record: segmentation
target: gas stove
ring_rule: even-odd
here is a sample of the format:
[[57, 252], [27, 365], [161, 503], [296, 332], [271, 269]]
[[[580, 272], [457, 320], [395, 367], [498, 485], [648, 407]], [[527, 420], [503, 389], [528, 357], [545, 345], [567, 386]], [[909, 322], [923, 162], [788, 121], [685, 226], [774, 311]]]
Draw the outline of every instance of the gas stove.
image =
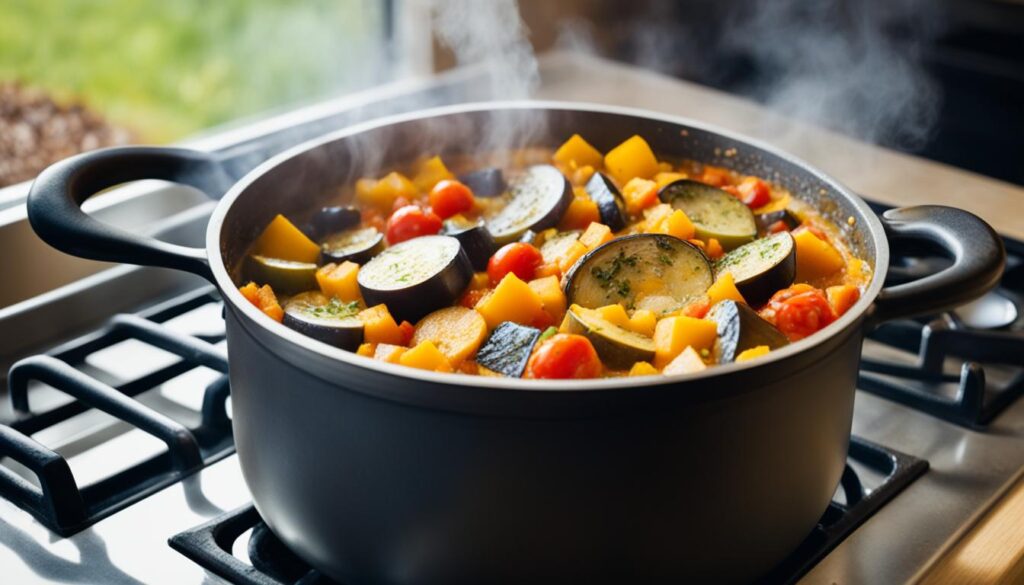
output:
[[[7, 583], [63, 582], [106, 583], [330, 583], [286, 549], [264, 525], [252, 505], [234, 453], [221, 302], [214, 290], [189, 277], [170, 277], [159, 269], [118, 267], [93, 274], [47, 294], [0, 310], [0, 345], [7, 374], [0, 400], [0, 581]], [[1024, 243], [1007, 238], [1008, 265], [1000, 287], [981, 300], [946, 314], [886, 324], [865, 342], [848, 463], [834, 500], [805, 542], [763, 580], [767, 583], [898, 583], [918, 577], [1024, 471], [1024, 400], [1024, 271]], [[336, 127], [390, 112], [471, 99], [481, 72], [469, 70], [427, 82], [388, 88], [369, 95], [323, 105], [232, 134], [210, 137], [198, 144], [221, 154], [239, 176], [281, 148]], [[210, 205], [196, 203], [150, 228], [177, 243], [200, 243]], [[891, 280], [907, 280], [942, 268], [944, 260], [916, 251], [895, 249]], [[159, 186], [129, 202], [135, 206], [181, 194], [176, 187]]]

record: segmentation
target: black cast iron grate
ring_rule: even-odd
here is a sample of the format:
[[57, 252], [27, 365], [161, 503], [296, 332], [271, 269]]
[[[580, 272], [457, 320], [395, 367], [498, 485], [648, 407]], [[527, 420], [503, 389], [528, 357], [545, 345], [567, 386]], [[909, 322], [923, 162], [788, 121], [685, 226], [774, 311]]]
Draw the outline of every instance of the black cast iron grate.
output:
[[[236, 585], [281, 585], [294, 583], [306, 585], [326, 585], [334, 582], [306, 564], [283, 545], [266, 526], [253, 506], [248, 505], [169, 538], [169, 545], [210, 572]], [[928, 462], [853, 436], [850, 445], [848, 459], [882, 476], [882, 482], [872, 490], [866, 489], [854, 468], [848, 462], [840, 482], [846, 503], [832, 502], [814, 530], [792, 554], [758, 583], [765, 585], [787, 585], [795, 582], [867, 519], [927, 470]], [[252, 529], [247, 545], [250, 565], [232, 554], [233, 545], [246, 531]]]
[[[1024, 393], [1024, 242], [1003, 237], [1007, 253], [1007, 266], [999, 286], [990, 295], [1016, 308], [1016, 318], [997, 328], [972, 327], [954, 311], [918, 320], [905, 320], [885, 324], [868, 335], [870, 339], [914, 356], [909, 362], [866, 357], [862, 358], [858, 388], [956, 424], [971, 428], [984, 427]], [[932, 255], [928, 249], [902, 250], [896, 247], [886, 283], [895, 284], [931, 274], [948, 265], [948, 260]], [[951, 373], [947, 368], [947, 362], [959, 363], [959, 372]], [[944, 386], [955, 387], [952, 393], [942, 392]], [[884, 211], [885, 207], [872, 204], [876, 212]], [[994, 380], [997, 369], [1003, 381]]]
[[[224, 338], [222, 334], [192, 336], [178, 333], [162, 325], [171, 319], [220, 300], [209, 286], [135, 314], [117, 314], [102, 329], [63, 345], [46, 354], [29, 357], [13, 365], [7, 378], [15, 419], [0, 427], [0, 458], [9, 457], [37, 475], [38, 487], [5, 466], [0, 466], [0, 495], [34, 515], [39, 521], [58, 534], [68, 536], [222, 458], [234, 451], [230, 420], [225, 407], [229, 393], [226, 356], [212, 344]], [[87, 486], [78, 486], [66, 459], [31, 436], [92, 408], [103, 411], [165, 442], [166, 450]], [[202, 365], [223, 374], [206, 388], [199, 425], [189, 428], [131, 398]], [[127, 340], [136, 340], [176, 355], [179, 359], [157, 370], [114, 387], [81, 371], [88, 356]], [[29, 383], [37, 380], [76, 399], [39, 413], [29, 409]]]

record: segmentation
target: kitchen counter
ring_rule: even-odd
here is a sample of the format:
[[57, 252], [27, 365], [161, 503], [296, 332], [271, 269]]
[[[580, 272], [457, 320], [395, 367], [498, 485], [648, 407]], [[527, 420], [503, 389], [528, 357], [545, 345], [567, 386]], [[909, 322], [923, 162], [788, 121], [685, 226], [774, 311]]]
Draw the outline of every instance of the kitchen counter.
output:
[[584, 55], [568, 53], [551, 53], [541, 58], [542, 81], [537, 95], [539, 99], [586, 101], [642, 108], [701, 120], [772, 143], [822, 169], [855, 191], [877, 201], [893, 205], [944, 204], [969, 210], [986, 220], [999, 232], [1024, 240], [1024, 188], [967, 171], [862, 142], [828, 130], [783, 117], [751, 101], [709, 88], [626, 65]]

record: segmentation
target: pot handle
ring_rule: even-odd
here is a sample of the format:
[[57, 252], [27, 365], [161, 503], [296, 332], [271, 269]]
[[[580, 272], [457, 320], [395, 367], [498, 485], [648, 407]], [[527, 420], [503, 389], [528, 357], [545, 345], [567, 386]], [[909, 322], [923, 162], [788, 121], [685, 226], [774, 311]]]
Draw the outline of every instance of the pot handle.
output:
[[936, 245], [952, 257], [954, 264], [938, 272], [914, 281], [883, 288], [877, 297], [868, 320], [869, 327], [885, 321], [935, 313], [977, 298], [996, 286], [1001, 278], [1005, 263], [1005, 250], [1000, 236], [984, 221], [969, 212], [946, 206], [924, 205], [911, 207], [890, 209], [883, 213], [881, 220], [890, 242], [902, 240], [921, 240]]
[[212, 154], [187, 149], [160, 147], [114, 147], [83, 153], [53, 164], [42, 172], [32, 184], [27, 201], [28, 218], [37, 235], [54, 248], [73, 255], [96, 260], [171, 268], [197, 274], [210, 282], [214, 281], [204, 249], [171, 244], [149, 237], [133, 234], [100, 222], [84, 212], [80, 207], [86, 200], [105, 189], [130, 181], [149, 179], [160, 179], [193, 186], [212, 198], [220, 198], [233, 182]]

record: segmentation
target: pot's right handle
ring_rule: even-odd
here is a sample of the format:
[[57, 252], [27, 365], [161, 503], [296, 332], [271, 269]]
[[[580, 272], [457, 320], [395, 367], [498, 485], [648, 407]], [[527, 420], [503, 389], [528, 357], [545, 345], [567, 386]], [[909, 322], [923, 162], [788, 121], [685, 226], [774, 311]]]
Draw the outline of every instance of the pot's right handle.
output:
[[38, 176], [31, 187], [27, 204], [29, 222], [41, 239], [61, 251], [84, 258], [114, 262], [166, 267], [191, 272], [213, 282], [205, 250], [172, 244], [148, 237], [132, 234], [99, 221], [82, 211], [81, 206], [86, 200], [105, 189], [130, 181], [149, 179], [162, 179], [196, 187], [212, 198], [219, 198], [231, 186], [231, 179], [214, 157], [207, 153], [179, 148], [143, 147], [115, 147], [80, 154], [51, 165]]
[[884, 212], [881, 219], [890, 242], [906, 239], [926, 240], [944, 249], [953, 259], [953, 264], [942, 271], [914, 281], [883, 288], [877, 297], [868, 320], [870, 326], [889, 320], [931, 314], [965, 303], [982, 295], [998, 284], [1005, 265], [1005, 251], [1001, 238], [987, 223], [969, 212], [946, 206], [926, 205], [892, 209]]

